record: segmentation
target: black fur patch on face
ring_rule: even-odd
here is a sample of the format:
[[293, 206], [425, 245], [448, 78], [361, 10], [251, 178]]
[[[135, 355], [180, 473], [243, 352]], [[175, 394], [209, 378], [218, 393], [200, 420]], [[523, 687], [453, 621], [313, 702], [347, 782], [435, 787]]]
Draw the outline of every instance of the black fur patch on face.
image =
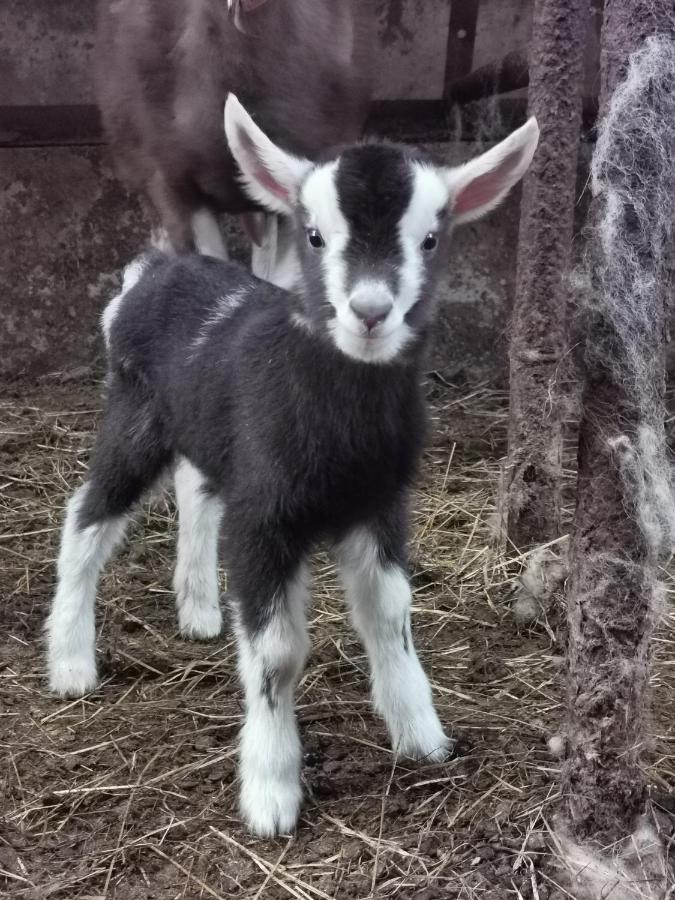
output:
[[402, 253], [398, 236], [398, 225], [411, 200], [413, 187], [409, 157], [402, 148], [384, 144], [372, 144], [350, 148], [342, 155], [336, 175], [336, 183], [339, 206], [350, 227], [350, 239], [345, 249], [344, 258], [347, 265], [347, 290], [358, 278], [366, 276], [385, 280], [395, 293], [398, 287], [398, 267], [402, 260]]

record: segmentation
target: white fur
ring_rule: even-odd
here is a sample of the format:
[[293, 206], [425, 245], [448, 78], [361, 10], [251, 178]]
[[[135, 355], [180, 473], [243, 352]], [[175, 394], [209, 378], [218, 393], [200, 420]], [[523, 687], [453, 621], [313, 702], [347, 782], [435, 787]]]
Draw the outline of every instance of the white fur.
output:
[[651, 823], [643, 816], [632, 834], [604, 851], [591, 844], [578, 844], [564, 829], [558, 827], [556, 836], [562, 863], [567, 870], [569, 883], [562, 886], [570, 888], [576, 900], [665, 900], [673, 894], [667, 890], [668, 878], [668, 867], [661, 839]]
[[[332, 333], [336, 344], [346, 355], [368, 362], [384, 362], [395, 357], [412, 336], [412, 332], [405, 323], [397, 301], [386, 284], [380, 281], [363, 278], [357, 283], [346, 299], [340, 305], [336, 319], [329, 323], [329, 329]], [[368, 333], [362, 321], [356, 316], [351, 307], [354, 301], [358, 307], [361, 298], [366, 300], [379, 301], [382, 306], [391, 304], [391, 310], [386, 319]]]
[[191, 221], [193, 236], [196, 248], [199, 253], [223, 260], [228, 260], [228, 254], [217, 218], [209, 209], [201, 209], [193, 213]]
[[[346, 288], [346, 267], [343, 255], [349, 239], [349, 226], [340, 209], [336, 184], [337, 162], [313, 170], [302, 186], [301, 199], [309, 215], [307, 228], [318, 228], [326, 244], [320, 252], [325, 276], [327, 298], [337, 314], [328, 326], [337, 347], [348, 356], [367, 362], [385, 362], [395, 357], [413, 335], [404, 320], [406, 314], [419, 299], [423, 275], [423, 266], [421, 244], [427, 233], [438, 229], [438, 212], [448, 201], [448, 188], [438, 171], [428, 166], [414, 165], [413, 170], [413, 191], [410, 203], [399, 225], [399, 235], [404, 257], [398, 294], [394, 296], [387, 285], [380, 281], [367, 278], [359, 280], [348, 294]], [[353, 312], [350, 303], [364, 293], [379, 296], [392, 303], [391, 311], [385, 320], [369, 333], [364, 324]]]
[[[522, 176], [530, 163], [538, 140], [538, 126], [533, 118], [496, 147], [460, 168], [441, 169], [412, 162], [413, 190], [409, 205], [399, 224], [399, 237], [403, 254], [399, 289], [390, 315], [370, 331], [350, 307], [350, 299], [356, 293], [372, 288], [372, 284], [363, 281], [352, 286], [348, 295], [344, 252], [349, 240], [350, 227], [340, 208], [336, 180], [339, 161], [316, 166], [307, 160], [294, 157], [274, 145], [251, 119], [234, 95], [229, 94], [225, 108], [225, 130], [231, 150], [239, 166], [247, 193], [269, 211], [291, 215], [300, 199], [307, 215], [305, 227], [319, 230], [326, 245], [316, 250], [321, 256], [327, 299], [335, 311], [335, 319], [328, 325], [336, 346], [348, 356], [367, 362], [385, 362], [396, 356], [410, 339], [411, 333], [404, 320], [407, 313], [419, 300], [424, 273], [422, 242], [428, 232], [435, 232], [439, 228], [438, 213], [447, 203], [456, 208], [454, 222], [476, 219], [494, 207]], [[276, 234], [270, 233], [253, 255], [254, 271], [265, 278], [272, 277], [272, 259], [277, 260]], [[492, 182], [481, 181], [479, 191], [475, 179], [494, 173]], [[284, 281], [283, 286], [292, 286], [296, 283], [294, 270], [292, 280]], [[283, 284], [275, 275], [274, 283]]]
[[48, 645], [48, 668], [50, 690], [61, 696], [82, 696], [97, 686], [97, 671], [95, 653], [95, 600], [99, 573], [123, 537], [127, 519], [123, 517], [112, 518], [80, 530], [77, 517], [88, 488], [84, 485], [77, 490], [68, 503], [58, 562], [58, 578], [57, 589], [46, 625]]
[[459, 167], [446, 169], [444, 173], [445, 180], [453, 203], [457, 203], [463, 192], [478, 178], [494, 172], [512, 155], [511, 165], [501, 173], [490, 194], [482, 203], [474, 205], [454, 217], [455, 223], [460, 224], [480, 218], [499, 204], [514, 185], [523, 177], [533, 158], [539, 140], [539, 128], [535, 118], [531, 117], [526, 123], [489, 151]]
[[222, 617], [219, 599], [218, 572], [218, 537], [224, 507], [220, 499], [204, 492], [206, 481], [200, 471], [183, 458], [176, 467], [175, 478], [176, 499], [179, 513], [179, 526], [177, 560], [174, 576], [174, 586], [180, 631], [187, 637], [195, 639], [209, 639], [218, 636], [222, 627]]
[[404, 322], [393, 332], [380, 336], [370, 337], [357, 335], [341, 323], [338, 317], [327, 324], [327, 326], [332, 335], [336, 345], [341, 351], [352, 358], [367, 362], [386, 362], [394, 358], [406, 344], [412, 335], [412, 332]]
[[403, 255], [403, 261], [399, 275], [399, 301], [397, 306], [402, 322], [404, 315], [421, 299], [421, 289], [424, 278], [424, 252], [420, 247], [427, 234], [438, 232], [441, 225], [438, 215], [448, 203], [448, 189], [438, 170], [427, 165], [413, 164], [413, 191], [408, 207], [399, 224], [399, 238]]
[[251, 268], [254, 275], [263, 280], [272, 281], [277, 255], [277, 249], [279, 218], [276, 214], [263, 214], [264, 222], [260, 244], [253, 242], [251, 257]]
[[143, 255], [133, 260], [130, 264], [125, 267], [123, 275], [123, 282], [121, 292], [112, 299], [106, 306], [101, 317], [101, 323], [106, 347], [109, 347], [110, 339], [110, 333], [113, 323], [117, 317], [123, 300], [128, 291], [138, 282], [143, 272], [147, 265], [147, 260]]
[[564, 755], [566, 743], [565, 738], [560, 732], [551, 736], [548, 741], [548, 747], [551, 754], [558, 759], [562, 759]]
[[200, 329], [198, 336], [192, 341], [190, 346], [191, 352], [191, 358], [203, 346], [208, 339], [213, 328], [222, 321], [231, 317], [235, 310], [245, 301], [249, 291], [248, 287], [243, 287], [232, 292], [217, 299], [215, 309], [204, 322]]
[[377, 543], [366, 529], [356, 529], [343, 543], [339, 549], [340, 570], [354, 625], [364, 644], [370, 661], [373, 701], [377, 710], [383, 717], [390, 733], [393, 749], [402, 755], [433, 761], [445, 760], [450, 745], [433, 706], [430, 687], [416, 654], [410, 629], [410, 613], [411, 593], [408, 581], [402, 570], [396, 565], [381, 566]]
[[[384, 284], [365, 279], [357, 283], [349, 294], [346, 289], [346, 266], [343, 254], [349, 240], [350, 228], [340, 209], [335, 180], [338, 164], [334, 162], [315, 169], [307, 178], [301, 189], [301, 200], [309, 215], [306, 227], [320, 230], [326, 246], [320, 251], [328, 301], [335, 310], [335, 318], [327, 325], [337, 347], [348, 356], [366, 362], [384, 362], [395, 357], [412, 335], [403, 321], [403, 313], [398, 311], [398, 301]], [[368, 337], [364, 324], [354, 315], [349, 302], [361, 292], [385, 293], [392, 303], [392, 311], [384, 322]]]
[[[240, 804], [243, 817], [253, 832], [264, 837], [291, 831], [297, 822], [302, 798], [300, 779], [301, 747], [294, 710], [294, 690], [303, 668], [309, 649], [305, 618], [308, 592], [305, 582], [305, 574], [302, 570], [286, 587], [285, 598], [279, 598], [276, 614], [263, 630], [250, 639], [240, 621], [236, 625], [240, 677], [246, 692], [246, 719], [241, 733], [240, 766], [241, 787]], [[270, 703], [265, 693], [265, 678], [272, 674], [274, 703]]]
[[[226, 136], [232, 153], [239, 166], [242, 179], [250, 196], [267, 209], [282, 214], [291, 214], [300, 185], [313, 166], [307, 159], [300, 159], [278, 148], [253, 121], [234, 94], [229, 94], [226, 102], [224, 119]], [[262, 168], [278, 188], [279, 192], [273, 191], [258, 178], [256, 173]]]

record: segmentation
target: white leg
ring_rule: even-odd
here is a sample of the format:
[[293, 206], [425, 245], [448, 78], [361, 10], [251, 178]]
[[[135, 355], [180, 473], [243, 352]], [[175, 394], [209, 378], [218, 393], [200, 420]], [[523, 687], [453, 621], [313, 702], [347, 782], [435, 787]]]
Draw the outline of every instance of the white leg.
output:
[[218, 572], [218, 538], [224, 503], [219, 498], [206, 492], [206, 482], [200, 472], [186, 460], [182, 459], [177, 466], [175, 474], [175, 486], [179, 517], [177, 560], [174, 576], [174, 586], [180, 631], [186, 636], [195, 639], [207, 639], [216, 637], [221, 632], [222, 616], [219, 599]]
[[261, 246], [252, 246], [252, 270], [254, 275], [284, 289], [293, 290], [299, 285], [302, 273], [296, 247], [293, 222], [273, 214], [266, 214]]
[[433, 706], [430, 687], [413, 645], [410, 624], [411, 593], [407, 576], [396, 563], [384, 564], [380, 558], [380, 548], [371, 533], [364, 529], [357, 529], [339, 547], [340, 569], [354, 625], [362, 640], [370, 661], [373, 702], [377, 710], [383, 717], [390, 733], [393, 749], [403, 755], [437, 761], [446, 758], [450, 742], [446, 736]]
[[61, 696], [81, 696], [97, 686], [97, 674], [95, 652], [95, 602], [98, 579], [101, 570], [124, 535], [127, 517], [114, 517], [83, 528], [78, 525], [79, 511], [88, 488], [86, 484], [77, 490], [68, 503], [58, 562], [58, 578], [57, 589], [46, 625], [48, 647], [49, 689]]
[[209, 209], [200, 209], [192, 215], [192, 229], [195, 245], [199, 253], [212, 256], [224, 260], [228, 260], [228, 254], [216, 216]]
[[246, 693], [246, 719], [241, 733], [240, 764], [241, 791], [240, 804], [243, 818], [254, 833], [266, 837], [290, 832], [296, 825], [302, 798], [300, 779], [301, 747], [294, 710], [294, 691], [309, 650], [305, 618], [305, 610], [308, 593], [302, 573], [287, 585], [284, 598], [276, 597], [270, 607], [271, 617], [262, 630], [250, 635], [240, 622], [237, 627], [237, 635], [240, 675]]
[[260, 244], [252, 243], [251, 267], [253, 274], [260, 279], [274, 282], [274, 273], [277, 254], [278, 219], [277, 215], [269, 213], [264, 215], [264, 224], [260, 238]]

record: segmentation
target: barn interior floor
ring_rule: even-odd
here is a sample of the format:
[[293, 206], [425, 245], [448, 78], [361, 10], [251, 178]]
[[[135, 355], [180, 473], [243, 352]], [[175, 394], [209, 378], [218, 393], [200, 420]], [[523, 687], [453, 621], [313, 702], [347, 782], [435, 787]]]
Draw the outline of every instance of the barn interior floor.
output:
[[[324, 557], [316, 557], [311, 621], [312, 654], [298, 692], [298, 712], [303, 740], [305, 804], [296, 836], [270, 841], [254, 840], [242, 827], [236, 813], [236, 736], [242, 713], [231, 632], [214, 643], [191, 644], [177, 636], [170, 583], [174, 548], [174, 511], [169, 494], [157, 493], [142, 509], [129, 541], [103, 578], [99, 607], [102, 688], [76, 702], [57, 702], [46, 691], [42, 631], [54, 581], [54, 562], [64, 502], [85, 471], [100, 398], [100, 385], [86, 371], [7, 391], [0, 405], [0, 589], [4, 635], [0, 648], [0, 786], [0, 894], [20, 898], [272, 898], [466, 898], [563, 900], [551, 831], [559, 801], [559, 764], [546, 745], [562, 718], [562, 598], [555, 597], [543, 624], [518, 627], [511, 610], [511, 593], [524, 559], [490, 549], [490, 526], [506, 424], [504, 395], [486, 387], [458, 389], [438, 379], [428, 382], [434, 429], [415, 497], [412, 572], [415, 594], [413, 627], [423, 664], [431, 676], [440, 717], [460, 740], [461, 756], [444, 765], [394, 764], [383, 726], [369, 707], [364, 655], [347, 623], [333, 571]], [[669, 846], [674, 826], [667, 797], [675, 790], [675, 613], [669, 604], [657, 635], [650, 780], [657, 803], [653, 815]], [[675, 584], [664, 574], [672, 598]]]

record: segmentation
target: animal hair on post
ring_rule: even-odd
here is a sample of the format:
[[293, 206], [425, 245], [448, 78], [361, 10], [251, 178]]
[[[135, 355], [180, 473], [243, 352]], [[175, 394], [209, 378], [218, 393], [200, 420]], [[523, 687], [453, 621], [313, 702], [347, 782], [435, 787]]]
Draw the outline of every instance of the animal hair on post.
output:
[[562, 864], [568, 870], [575, 897], [581, 900], [663, 898], [666, 869], [660, 838], [640, 814], [645, 806], [643, 746], [646, 740], [651, 636], [663, 604], [658, 572], [663, 555], [671, 555], [675, 537], [675, 496], [665, 437], [663, 333], [665, 320], [664, 257], [675, 213], [675, 90], [675, 41], [670, 33], [651, 36], [630, 56], [627, 74], [608, 99], [591, 165], [591, 221], [585, 232], [586, 258], [572, 279], [588, 326], [585, 359], [587, 385], [584, 394], [577, 508], [572, 544], [568, 600], [571, 651], [568, 657], [570, 699], [563, 780], [568, 819], [558, 825]]

